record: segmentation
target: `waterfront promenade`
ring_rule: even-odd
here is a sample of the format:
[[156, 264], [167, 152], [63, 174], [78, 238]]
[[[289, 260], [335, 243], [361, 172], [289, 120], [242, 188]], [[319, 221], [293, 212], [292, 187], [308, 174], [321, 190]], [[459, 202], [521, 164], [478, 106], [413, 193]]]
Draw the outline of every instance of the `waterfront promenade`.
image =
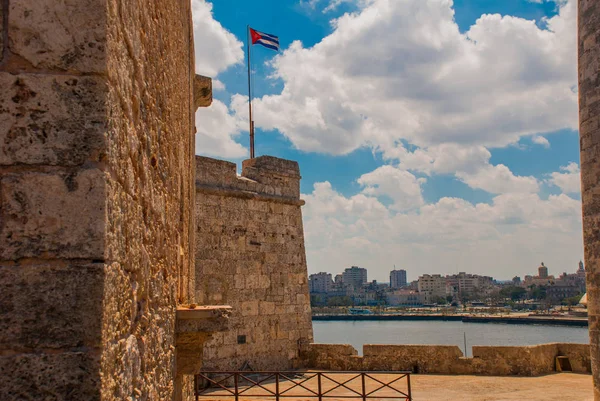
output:
[[359, 315], [345, 314], [318, 314], [312, 316], [312, 321], [412, 321], [461, 321], [467, 323], [491, 323], [548, 325], [588, 327], [588, 319], [584, 317], [551, 316], [547, 315], [533, 316], [525, 314], [497, 315], [477, 315], [455, 314], [363, 314]]

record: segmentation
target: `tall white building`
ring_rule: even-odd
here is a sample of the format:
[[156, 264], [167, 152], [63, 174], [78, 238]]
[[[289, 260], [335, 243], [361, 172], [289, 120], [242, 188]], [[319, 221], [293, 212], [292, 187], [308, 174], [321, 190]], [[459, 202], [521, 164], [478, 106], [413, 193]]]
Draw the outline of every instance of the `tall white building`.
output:
[[419, 277], [418, 282], [418, 289], [419, 293], [423, 294], [424, 302], [429, 303], [439, 297], [446, 297], [446, 278], [438, 274], [428, 275], [430, 274], [426, 274]]
[[401, 269], [399, 270], [392, 270], [390, 273], [390, 288], [394, 289], [404, 287], [407, 285], [407, 277], [406, 270]]
[[367, 269], [355, 266], [351, 266], [353, 267], [345, 269], [342, 275], [343, 284], [346, 285], [352, 286], [357, 289], [363, 287], [367, 282]]
[[311, 274], [309, 277], [309, 291], [312, 293], [326, 293], [331, 291], [333, 284], [332, 275], [329, 273], [322, 272], [315, 274]]

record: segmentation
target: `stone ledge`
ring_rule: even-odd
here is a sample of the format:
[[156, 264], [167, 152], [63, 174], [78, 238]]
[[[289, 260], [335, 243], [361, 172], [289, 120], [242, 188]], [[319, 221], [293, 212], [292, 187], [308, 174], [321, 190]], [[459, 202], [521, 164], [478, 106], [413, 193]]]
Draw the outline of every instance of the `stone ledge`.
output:
[[189, 375], [197, 373], [202, 365], [203, 344], [210, 339], [213, 332], [225, 331], [229, 329], [229, 316], [232, 310], [231, 306], [223, 305], [215, 306], [199, 306], [192, 308], [179, 306], [176, 313], [176, 339], [177, 361], [177, 375]]
[[211, 78], [196, 74], [194, 78], [193, 92], [194, 100], [194, 106], [196, 109], [200, 107], [207, 107], [211, 105], [213, 100], [212, 93], [212, 80]]
[[301, 206], [305, 205], [305, 201], [297, 198], [273, 195], [249, 191], [240, 189], [226, 188], [203, 184], [196, 182], [196, 191], [199, 192], [211, 195], [215, 195], [248, 199], [286, 204], [296, 206]]
[[189, 307], [178, 307], [176, 311], [176, 316], [177, 320], [194, 320], [198, 319], [221, 318], [227, 318], [231, 311], [233, 307], [226, 305], [211, 305], [209, 306], [197, 306], [193, 308]]

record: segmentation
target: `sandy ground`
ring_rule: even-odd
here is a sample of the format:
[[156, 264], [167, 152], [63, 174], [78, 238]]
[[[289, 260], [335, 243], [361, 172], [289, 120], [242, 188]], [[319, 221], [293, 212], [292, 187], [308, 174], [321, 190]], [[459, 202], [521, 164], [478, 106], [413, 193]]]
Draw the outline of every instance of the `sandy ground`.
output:
[[[417, 401], [563, 401], [593, 401], [592, 379], [590, 375], [562, 373], [538, 377], [494, 377], [472, 376], [420, 375], [411, 375], [412, 400]], [[335, 398], [339, 396], [355, 395], [359, 401], [362, 397], [352, 392], [352, 388], [360, 391], [362, 384], [361, 378], [357, 377], [345, 384], [348, 388], [333, 390], [324, 401], [337, 401], [352, 400], [348, 398]], [[375, 379], [387, 383], [397, 376], [379, 374], [365, 380], [367, 391], [371, 391], [380, 386]], [[267, 398], [265, 390], [253, 388], [245, 393], [255, 397], [240, 396], [239, 401], [262, 400], [275, 400], [273, 396]], [[319, 398], [306, 398], [307, 390], [297, 387], [284, 394], [298, 396], [293, 398], [281, 398], [281, 400], [300, 401], [311, 401]], [[385, 400], [377, 396], [402, 397], [399, 393], [385, 387], [370, 396], [369, 400]], [[219, 397], [217, 392], [212, 391], [206, 396], [200, 397], [199, 400], [233, 400], [233, 397]], [[335, 380], [342, 383], [355, 376], [348, 374], [336, 374], [331, 376]], [[406, 393], [407, 387], [406, 379], [402, 379], [391, 386]], [[317, 390], [317, 379], [313, 378], [302, 383], [310, 390]], [[323, 392], [335, 386], [333, 381], [322, 379]], [[290, 387], [293, 383], [281, 381], [280, 392]], [[274, 390], [275, 382], [265, 383], [265, 388]], [[403, 397], [394, 400], [407, 400]], [[295, 379], [297, 383], [303, 379]]]

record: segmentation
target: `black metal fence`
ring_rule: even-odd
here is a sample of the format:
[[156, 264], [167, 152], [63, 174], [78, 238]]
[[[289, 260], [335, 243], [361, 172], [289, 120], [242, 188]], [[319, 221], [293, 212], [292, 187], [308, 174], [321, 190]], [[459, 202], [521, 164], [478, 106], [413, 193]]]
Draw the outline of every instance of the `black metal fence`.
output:
[[291, 371], [262, 371], [258, 372], [240, 371], [205, 371], [195, 375], [195, 396], [197, 401], [201, 399], [222, 400], [233, 399], [237, 401], [246, 399], [277, 400], [283, 399], [312, 400], [352, 399], [373, 400], [399, 400], [412, 401], [410, 377], [410, 372], [400, 371], [367, 372], [333, 371], [309, 371], [305, 372]]

